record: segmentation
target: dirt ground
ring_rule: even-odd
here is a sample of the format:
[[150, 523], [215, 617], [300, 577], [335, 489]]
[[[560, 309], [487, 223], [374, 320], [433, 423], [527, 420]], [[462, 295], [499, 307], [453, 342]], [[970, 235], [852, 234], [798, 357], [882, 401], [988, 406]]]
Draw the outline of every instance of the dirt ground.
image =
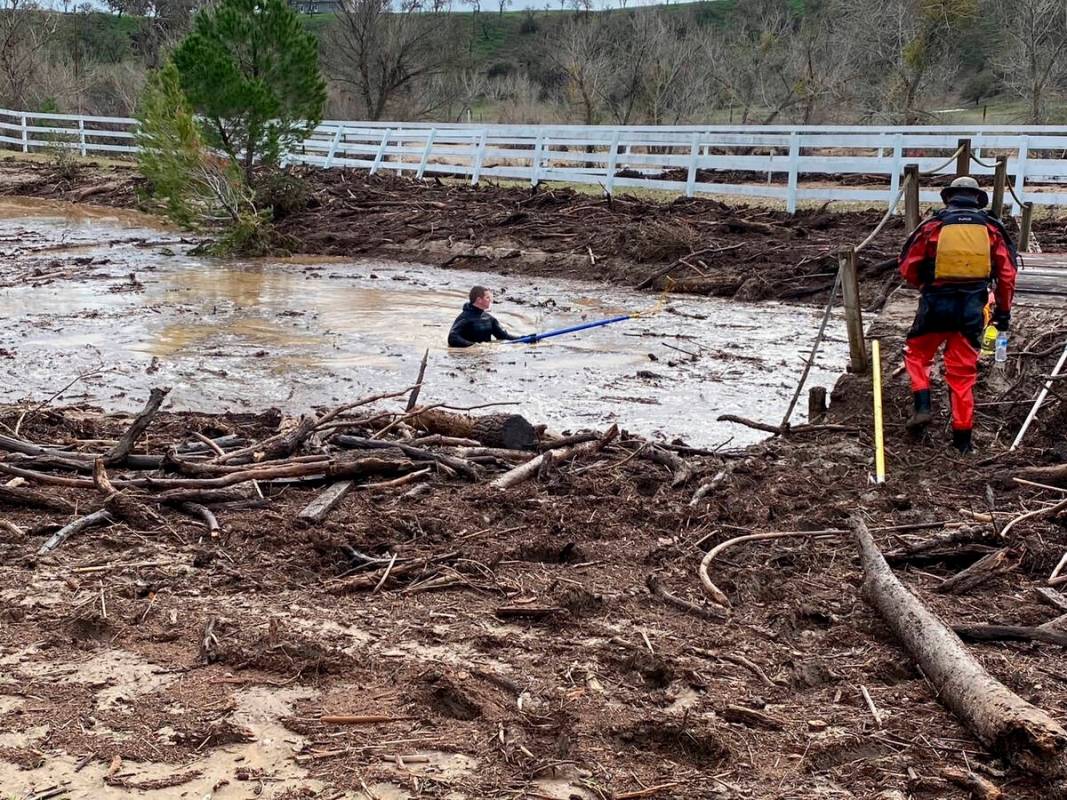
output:
[[[306, 195], [294, 203], [291, 192], [275, 209], [278, 250], [311, 255], [381, 255], [439, 265], [528, 275], [576, 278], [635, 286], [656, 275], [649, 287], [659, 290], [670, 277], [674, 291], [743, 299], [824, 302], [833, 282], [837, 250], [862, 241], [882, 217], [884, 210], [840, 211], [829, 205], [790, 216], [781, 209], [727, 205], [713, 199], [681, 199], [664, 203], [624, 194], [609, 200], [550, 185], [534, 190], [438, 181], [417, 182], [392, 175], [372, 176], [357, 170], [298, 169], [292, 173], [304, 183]], [[9, 158], [0, 163], [0, 193], [135, 208], [144, 189], [143, 181], [131, 167], [83, 165], [61, 175], [48, 165]], [[902, 219], [896, 216], [862, 254], [859, 263], [863, 301], [869, 307], [879, 307], [896, 281], [894, 261], [902, 238]], [[1067, 225], [1061, 217], [1047, 216], [1035, 221], [1035, 236], [1046, 248], [1067, 243]]]
[[[872, 487], [867, 382], [845, 376], [834, 394], [830, 420], [853, 430], [805, 433], [718, 456], [686, 455], [695, 477], [675, 488], [667, 468], [633, 456], [640, 443], [630, 440], [507, 491], [477, 481], [432, 476], [416, 494], [408, 487], [351, 493], [322, 525], [301, 529], [294, 519], [317, 489], [264, 483], [259, 508], [217, 507], [222, 532], [214, 539], [193, 519], [165, 506], [163, 525], [138, 531], [125, 524], [86, 530], [46, 557], [34, 555], [46, 535], [102, 503], [96, 490], [53, 487], [48, 492], [73, 504], [74, 511], [33, 510], [5, 501], [3, 519], [22, 529], [0, 531], [0, 639], [5, 675], [0, 685], [1, 777], [42, 790], [64, 778], [93, 798], [110, 789], [171, 785], [168, 796], [250, 797], [257, 786], [269, 797], [859, 797], [895, 787], [918, 799], [968, 797], [938, 777], [945, 765], [977, 771], [1015, 797], [1060, 797], [991, 756], [939, 705], [929, 686], [858, 594], [859, 571], [849, 538], [740, 546], [714, 564], [714, 578], [733, 603], [721, 619], [706, 619], [665, 604], [647, 589], [651, 575], [677, 596], [702, 604], [695, 568], [706, 548], [746, 531], [840, 528], [857, 509], [876, 527], [922, 523], [974, 525], [991, 485], [1000, 523], [1050, 496], [1011, 480], [1021, 467], [1064, 459], [1064, 405], [1049, 411], [1025, 449], [1006, 455], [1002, 440], [1021, 423], [1025, 405], [994, 405], [992, 378], [1020, 382], [1025, 397], [1053, 355], [1038, 356], [1067, 333], [1063, 319], [1036, 314], [1027, 320], [1007, 376], [985, 377], [977, 457], [959, 458], [948, 449], [943, 412], [927, 442], [903, 440], [907, 386], [897, 377], [888, 390], [889, 484]], [[899, 574], [949, 622], [1041, 623], [1056, 614], [1033, 596], [1067, 546], [1064, 520], [1037, 520], [1017, 527], [1010, 543], [1021, 550], [1019, 567], [959, 597], [930, 590], [977, 555], [913, 563]], [[1067, 674], [1057, 647], [1047, 644], [980, 644], [973, 650], [994, 675], [1037, 705], [1061, 715], [1067, 701]], [[123, 433], [130, 421], [80, 408], [42, 409], [23, 420], [21, 437], [97, 453]], [[279, 415], [249, 416], [160, 415], [138, 451], [157, 453], [196, 434], [262, 439], [277, 429]], [[932, 534], [876, 534], [886, 552]], [[322, 715], [379, 715], [364, 725], [329, 724]], [[692, 505], [694, 488], [725, 472], [708, 497]], [[8, 408], [0, 417], [7, 433], [26, 409]], [[418, 569], [386, 577], [392, 556]], [[883, 720], [877, 725], [859, 687], [867, 688]]]
[[[1059, 311], [1024, 309], [1017, 313], [1009, 361], [1003, 369], [984, 368], [979, 388], [978, 453], [964, 459], [949, 448], [944, 387], [936, 383], [936, 423], [922, 442], [905, 437], [908, 383], [895, 369], [901, 344], [899, 319], [880, 322], [885, 359], [889, 482], [874, 486], [869, 379], [845, 375], [834, 391], [826, 430], [799, 431], [744, 450], [701, 454], [674, 442], [692, 477], [648, 458], [653, 449], [625, 433], [599, 453], [553, 467], [512, 489], [495, 489], [487, 482], [510, 466], [496, 457], [482, 458], [474, 477], [443, 469], [437, 460], [414, 484], [353, 490], [321, 524], [302, 527], [296, 518], [322, 485], [272, 480], [240, 485], [210, 502], [222, 529], [213, 537], [195, 514], [154, 502], [162, 483], [126, 491], [147, 500], [160, 519], [89, 528], [42, 557], [36, 551], [60, 527], [101, 507], [105, 494], [89, 487], [43, 486], [53, 508], [35, 508], [0, 492], [0, 764], [0, 787], [19, 798], [57, 786], [73, 797], [356, 798], [813, 798], [965, 798], [977, 795], [943, 771], [953, 767], [991, 782], [1011, 798], [1067, 798], [1067, 785], [1026, 776], [989, 752], [939, 704], [934, 691], [859, 594], [860, 568], [849, 536], [737, 545], [712, 563], [712, 578], [731, 600], [729, 610], [711, 605], [702, 594], [696, 568], [706, 549], [745, 532], [846, 529], [853, 513], [865, 517], [885, 553], [949, 530], [971, 529], [974, 542], [961, 552], [894, 562], [902, 580], [949, 623], [1041, 624], [1059, 614], [1035, 598], [1067, 546], [1064, 516], [1033, 517], [1012, 528], [1011, 570], [961, 595], [936, 593], [938, 583], [999, 545], [987, 513], [1000, 525], [1063, 495], [1012, 480], [1026, 468], [1067, 461], [1067, 403], [1054, 396], [1020, 451], [1005, 450], [1067, 339], [1067, 318]], [[0, 409], [0, 434], [81, 454], [105, 454], [131, 423], [89, 408], [33, 405]], [[1067, 709], [1067, 673], [1059, 647], [1046, 643], [978, 643], [971, 650], [996, 678], [1060, 720]], [[294, 423], [269, 410], [249, 415], [159, 414], [133, 452], [163, 455], [179, 443], [226, 435], [257, 443]], [[0, 465], [86, 480], [85, 461], [36, 461], [4, 451]], [[385, 417], [347, 420], [348, 431], [372, 436], [404, 406], [399, 399], [377, 405]], [[385, 482], [422, 464], [391, 464], [360, 481]], [[384, 184], [362, 179], [349, 187], [368, 206]], [[699, 610], [679, 608], [650, 590], [649, 578]], [[328, 437], [311, 437], [300, 452], [307, 457], [332, 447]], [[145, 475], [120, 463], [110, 468], [111, 480]], [[426, 188], [490, 198], [493, 191]], [[908, 533], [878, 530], [899, 525], [931, 525]], [[402, 426], [383, 437], [398, 443]]]

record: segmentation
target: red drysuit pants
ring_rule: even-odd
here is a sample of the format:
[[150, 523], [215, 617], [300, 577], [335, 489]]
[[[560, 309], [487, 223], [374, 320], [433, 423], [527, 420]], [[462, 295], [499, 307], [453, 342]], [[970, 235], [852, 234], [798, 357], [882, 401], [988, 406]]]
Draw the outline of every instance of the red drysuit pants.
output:
[[954, 430], [968, 430], [973, 427], [974, 409], [973, 390], [977, 380], [977, 368], [979, 352], [962, 332], [931, 332], [908, 338], [905, 349], [905, 364], [910, 379], [913, 392], [928, 390], [930, 386], [930, 369], [937, 351], [941, 345], [945, 344], [944, 360], [946, 381], [950, 390], [953, 421], [952, 425]]

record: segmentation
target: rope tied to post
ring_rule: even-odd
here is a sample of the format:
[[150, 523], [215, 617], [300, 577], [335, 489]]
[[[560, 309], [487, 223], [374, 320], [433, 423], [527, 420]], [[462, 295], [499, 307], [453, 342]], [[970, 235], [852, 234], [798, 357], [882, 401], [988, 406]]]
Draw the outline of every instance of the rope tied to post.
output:
[[940, 173], [943, 169], [951, 164], [958, 159], [959, 155], [966, 149], [961, 144], [947, 160], [935, 168], [925, 171], [921, 171], [919, 174], [923, 176], [928, 176]]

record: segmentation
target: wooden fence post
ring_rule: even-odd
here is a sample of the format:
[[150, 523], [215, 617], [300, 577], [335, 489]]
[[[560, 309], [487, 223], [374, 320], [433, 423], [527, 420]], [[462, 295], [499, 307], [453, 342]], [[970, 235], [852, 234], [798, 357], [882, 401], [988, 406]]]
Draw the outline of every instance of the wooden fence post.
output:
[[29, 146], [27, 117], [24, 113], [21, 117], [21, 128], [22, 152], [27, 153], [29, 152]]
[[904, 171], [907, 182], [904, 199], [905, 203], [905, 233], [909, 235], [918, 227], [920, 219], [920, 207], [919, 166], [915, 164], [905, 165]]
[[809, 389], [808, 404], [808, 423], [815, 423], [822, 422], [825, 418], [827, 411], [827, 392], [826, 387], [816, 386]]
[[971, 145], [971, 139], [958, 139], [959, 156], [957, 156], [956, 175], [958, 177], [970, 175]]
[[1004, 200], [1006, 188], [1007, 174], [1007, 163], [1008, 157], [1005, 155], [997, 155], [994, 177], [991, 214], [999, 219], [1003, 217], [1004, 205]]
[[1018, 251], [1022, 253], [1028, 252], [1030, 242], [1032, 226], [1033, 202], [1024, 202], [1022, 209], [1018, 247]]
[[865, 374], [869, 368], [859, 293], [857, 266], [857, 255], [854, 247], [839, 252], [839, 268], [841, 272], [841, 280], [850, 352], [850, 371], [857, 374]]

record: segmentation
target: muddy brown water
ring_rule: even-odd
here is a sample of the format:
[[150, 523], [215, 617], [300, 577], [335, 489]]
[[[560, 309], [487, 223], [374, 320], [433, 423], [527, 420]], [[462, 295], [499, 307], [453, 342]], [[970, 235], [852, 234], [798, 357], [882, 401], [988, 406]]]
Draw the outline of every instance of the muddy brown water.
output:
[[[311, 407], [346, 402], [368, 393], [402, 388], [412, 382], [424, 349], [431, 352], [423, 400], [461, 407], [512, 401], [522, 414], [561, 430], [618, 423], [637, 434], [668, 438], [681, 436], [694, 445], [744, 444], [760, 438], [757, 432], [714, 421], [719, 414], [731, 413], [777, 422], [784, 410], [819, 322], [819, 310], [778, 304], [746, 305], [713, 298], [673, 297], [658, 305], [656, 296], [577, 281], [536, 279], [379, 261], [315, 258], [224, 260], [194, 257], [180, 234], [143, 215], [38, 201], [5, 201], [0, 208], [0, 402], [47, 398], [79, 374], [95, 371], [66, 391], [57, 402], [92, 402], [112, 411], [138, 408], [152, 385], [173, 386], [168, 408], [210, 411], [262, 409], [273, 405], [295, 415]], [[498, 296], [493, 312], [512, 333], [542, 331], [634, 311], [653, 311], [646, 317], [533, 345], [492, 344], [459, 351], [446, 347], [447, 331], [472, 284], [492, 286]], [[836, 319], [810, 379], [812, 384], [832, 385], [848, 356], [841, 322]]]

